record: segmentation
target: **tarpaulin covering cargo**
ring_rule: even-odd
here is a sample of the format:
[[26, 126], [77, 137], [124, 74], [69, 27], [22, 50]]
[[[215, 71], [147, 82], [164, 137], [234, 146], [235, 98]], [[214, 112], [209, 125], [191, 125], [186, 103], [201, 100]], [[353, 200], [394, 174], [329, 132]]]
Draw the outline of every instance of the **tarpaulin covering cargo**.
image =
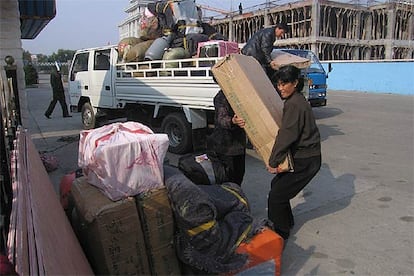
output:
[[247, 198], [237, 184], [228, 182], [221, 185], [197, 185], [192, 182], [180, 172], [166, 178], [165, 183], [169, 193], [175, 216], [175, 220], [178, 230], [176, 237], [176, 246], [177, 254], [183, 263], [207, 273], [224, 273], [239, 269], [247, 262], [247, 256], [235, 253], [235, 249], [248, 235], [252, 229], [253, 219], [250, 214]]

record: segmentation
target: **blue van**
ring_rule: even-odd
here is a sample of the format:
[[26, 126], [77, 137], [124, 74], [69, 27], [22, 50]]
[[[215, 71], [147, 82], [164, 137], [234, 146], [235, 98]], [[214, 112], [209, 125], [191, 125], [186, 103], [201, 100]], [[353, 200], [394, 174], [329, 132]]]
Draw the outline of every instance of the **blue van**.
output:
[[284, 49], [278, 48], [274, 50], [279, 50], [311, 60], [311, 65], [307, 68], [302, 70], [304, 75], [308, 80], [309, 84], [309, 92], [308, 99], [312, 107], [322, 106], [326, 106], [327, 102], [327, 78], [328, 76], [318, 58], [313, 52], [309, 50], [297, 49]]

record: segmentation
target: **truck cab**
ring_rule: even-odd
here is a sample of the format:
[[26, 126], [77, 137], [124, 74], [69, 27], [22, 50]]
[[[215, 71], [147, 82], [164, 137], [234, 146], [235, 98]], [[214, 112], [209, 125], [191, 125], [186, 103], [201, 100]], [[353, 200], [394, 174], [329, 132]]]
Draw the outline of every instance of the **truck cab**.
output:
[[327, 78], [328, 76], [318, 58], [313, 52], [309, 50], [299, 49], [283, 49], [277, 48], [273, 51], [282, 51], [305, 58], [309, 59], [311, 61], [311, 65], [307, 68], [302, 70], [304, 76], [308, 81], [308, 88], [307, 94], [308, 100], [312, 107], [322, 106], [326, 106], [327, 102]]
[[107, 46], [89, 49], [79, 50], [75, 53], [70, 69], [68, 82], [71, 109], [82, 113], [82, 122], [86, 130], [94, 127], [97, 113], [97, 106], [102, 107], [111, 108], [115, 107], [114, 86], [115, 73], [114, 69], [117, 59], [117, 52], [115, 46]]

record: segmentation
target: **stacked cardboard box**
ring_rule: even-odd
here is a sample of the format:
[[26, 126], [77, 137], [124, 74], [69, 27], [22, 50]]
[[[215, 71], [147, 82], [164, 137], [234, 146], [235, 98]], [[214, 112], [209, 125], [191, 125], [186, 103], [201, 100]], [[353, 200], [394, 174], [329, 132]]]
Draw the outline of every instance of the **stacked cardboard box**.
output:
[[106, 275], [146, 275], [150, 274], [150, 269], [141, 225], [135, 201], [133, 197], [126, 198], [118, 201], [112, 201], [98, 189], [87, 182], [86, 177], [76, 178], [73, 183], [71, 192], [75, 205], [77, 213], [77, 219], [74, 223], [74, 228], [78, 235], [79, 240], [95, 274]]
[[[238, 54], [230, 54], [212, 67], [212, 71], [217, 81], [235, 113], [242, 117], [246, 122], [245, 131], [256, 150], [266, 164], [268, 163], [277, 134], [282, 121], [283, 109], [283, 102], [261, 66], [255, 58]], [[285, 171], [291, 171], [294, 167], [289, 154], [282, 166]]]
[[147, 252], [152, 275], [180, 275], [181, 273], [180, 264], [175, 251], [174, 242], [174, 221], [173, 214], [167, 192], [166, 188], [160, 188], [162, 189], [153, 190], [143, 194], [136, 196], [137, 205], [145, 238], [145, 243], [147, 247]]
[[71, 192], [76, 208], [76, 219], [73, 224], [79, 240], [88, 259], [95, 273], [109, 275], [181, 275], [180, 263], [175, 252], [174, 241], [174, 219], [166, 188], [155, 189], [137, 196], [115, 201], [111, 200], [96, 187], [87, 182], [87, 177], [76, 178], [73, 183]]

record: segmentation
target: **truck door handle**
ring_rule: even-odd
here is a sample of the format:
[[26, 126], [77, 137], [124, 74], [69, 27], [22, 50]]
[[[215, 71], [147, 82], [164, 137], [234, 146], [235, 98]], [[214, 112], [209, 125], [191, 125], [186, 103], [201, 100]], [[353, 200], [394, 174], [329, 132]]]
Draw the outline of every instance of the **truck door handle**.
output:
[[105, 86], [105, 90], [109, 90], [108, 91], [110, 90], [110, 86]]
[[88, 86], [86, 84], [84, 87], [85, 90], [88, 90]]

